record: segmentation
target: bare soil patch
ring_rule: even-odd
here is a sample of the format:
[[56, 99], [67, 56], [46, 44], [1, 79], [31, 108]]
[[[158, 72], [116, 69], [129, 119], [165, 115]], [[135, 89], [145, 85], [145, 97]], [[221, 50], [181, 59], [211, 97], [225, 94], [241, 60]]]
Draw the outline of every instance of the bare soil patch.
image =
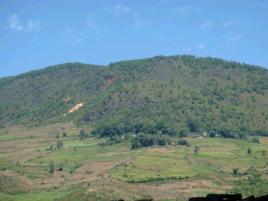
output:
[[109, 177], [108, 171], [116, 165], [116, 162], [99, 162], [87, 161], [79, 168], [74, 172], [70, 179], [70, 182], [73, 183], [80, 183], [87, 182], [99, 179], [101, 179]]

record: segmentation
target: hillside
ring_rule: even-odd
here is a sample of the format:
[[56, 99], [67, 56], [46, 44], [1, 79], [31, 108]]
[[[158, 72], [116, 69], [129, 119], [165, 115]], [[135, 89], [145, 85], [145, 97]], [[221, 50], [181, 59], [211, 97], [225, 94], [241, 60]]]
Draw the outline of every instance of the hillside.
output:
[[132, 132], [156, 133], [182, 136], [197, 132], [206, 132], [212, 135], [219, 134], [226, 137], [242, 137], [247, 134], [257, 134], [268, 135], [268, 70], [260, 67], [212, 58], [202, 58], [186, 56], [157, 57], [113, 63], [106, 66], [100, 66], [77, 63], [69, 63], [50, 67], [12, 77], [0, 79], [0, 125], [4, 126], [12, 124], [37, 125], [61, 122], [74, 122], [78, 125], [84, 125], [94, 128], [96, 133], [100, 135], [114, 135]]

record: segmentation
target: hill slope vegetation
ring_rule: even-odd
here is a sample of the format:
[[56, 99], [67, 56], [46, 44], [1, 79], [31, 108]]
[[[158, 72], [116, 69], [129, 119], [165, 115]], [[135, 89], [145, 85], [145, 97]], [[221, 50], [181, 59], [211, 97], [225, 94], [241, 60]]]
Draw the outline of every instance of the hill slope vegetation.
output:
[[94, 128], [94, 132], [101, 136], [108, 136], [123, 135], [127, 133], [145, 133], [165, 135], [178, 135], [182, 136], [198, 132], [206, 132], [212, 136], [217, 134], [227, 137], [242, 137], [248, 134], [255, 134], [268, 135], [268, 70], [260, 67], [212, 58], [200, 58], [192, 56], [184, 55], [167, 57], [161, 56], [150, 58], [112, 63], [107, 66], [100, 66], [77, 63], [70, 63], [58, 65], [12, 77], [0, 79], [0, 125], [20, 124], [33, 125], [73, 121], [79, 125], [86, 125]]

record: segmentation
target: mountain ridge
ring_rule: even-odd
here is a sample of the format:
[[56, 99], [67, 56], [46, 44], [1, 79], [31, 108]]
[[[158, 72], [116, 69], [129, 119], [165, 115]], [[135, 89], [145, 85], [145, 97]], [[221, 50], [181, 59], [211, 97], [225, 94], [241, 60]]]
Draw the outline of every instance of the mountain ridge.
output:
[[[158, 129], [151, 129], [161, 125], [173, 132], [186, 133], [206, 131], [211, 132], [219, 132], [226, 129], [230, 133], [241, 133], [241, 135], [257, 131], [266, 134], [268, 130], [268, 113], [267, 109], [268, 97], [267, 93], [268, 89], [268, 70], [261, 67], [210, 57], [197, 57], [189, 55], [159, 56], [148, 58], [122, 61], [100, 66], [91, 64], [73, 63], [67, 63], [48, 67], [44, 69], [33, 71], [16, 76], [0, 79], [0, 124], [4, 125], [11, 124], [25, 124], [36, 125], [62, 121], [73, 121], [79, 124], [91, 125], [99, 131], [104, 128], [121, 130], [117, 133], [130, 132], [138, 132], [150, 129], [157, 133]], [[72, 113], [64, 116], [72, 107], [82, 102], [84, 106]]]
[[10, 79], [27, 74], [29, 74], [37, 72], [41, 72], [45, 70], [48, 70], [52, 68], [59, 67], [63, 65], [67, 65], [71, 64], [72, 65], [79, 64], [87, 66], [104, 67], [108, 67], [111, 65], [120, 63], [125, 62], [133, 61], [137, 61], [149, 59], [165, 57], [181, 57], [186, 56], [202, 59], [210, 59], [227, 62], [233, 63], [241, 65], [251, 66], [252, 68], [256, 68], [264, 70], [268, 70], [268, 68], [266, 67], [254, 64], [250, 64], [246, 62], [240, 62], [233, 60], [225, 59], [216, 57], [206, 56], [197, 56], [189, 54], [183, 54], [181, 55], [160, 55], [149, 57], [144, 57], [132, 59], [125, 59], [108, 63], [109, 64], [99, 64], [87, 63], [76, 61], [71, 61], [55, 64], [42, 67], [13, 75], [9, 75], [0, 77], [0, 80], [5, 79]]

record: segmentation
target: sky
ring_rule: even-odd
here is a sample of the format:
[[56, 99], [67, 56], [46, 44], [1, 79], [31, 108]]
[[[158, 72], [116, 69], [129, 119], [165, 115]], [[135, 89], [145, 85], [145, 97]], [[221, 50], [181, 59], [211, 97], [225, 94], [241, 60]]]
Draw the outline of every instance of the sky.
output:
[[0, 77], [9, 76], [52, 65], [68, 62], [79, 62], [95, 64], [108, 64], [116, 61], [150, 57], [158, 55], [169, 55], [190, 54], [198, 56], [208, 56], [215, 57], [262, 66], [268, 68], [268, 0], [105, 0], [0, 0]]

